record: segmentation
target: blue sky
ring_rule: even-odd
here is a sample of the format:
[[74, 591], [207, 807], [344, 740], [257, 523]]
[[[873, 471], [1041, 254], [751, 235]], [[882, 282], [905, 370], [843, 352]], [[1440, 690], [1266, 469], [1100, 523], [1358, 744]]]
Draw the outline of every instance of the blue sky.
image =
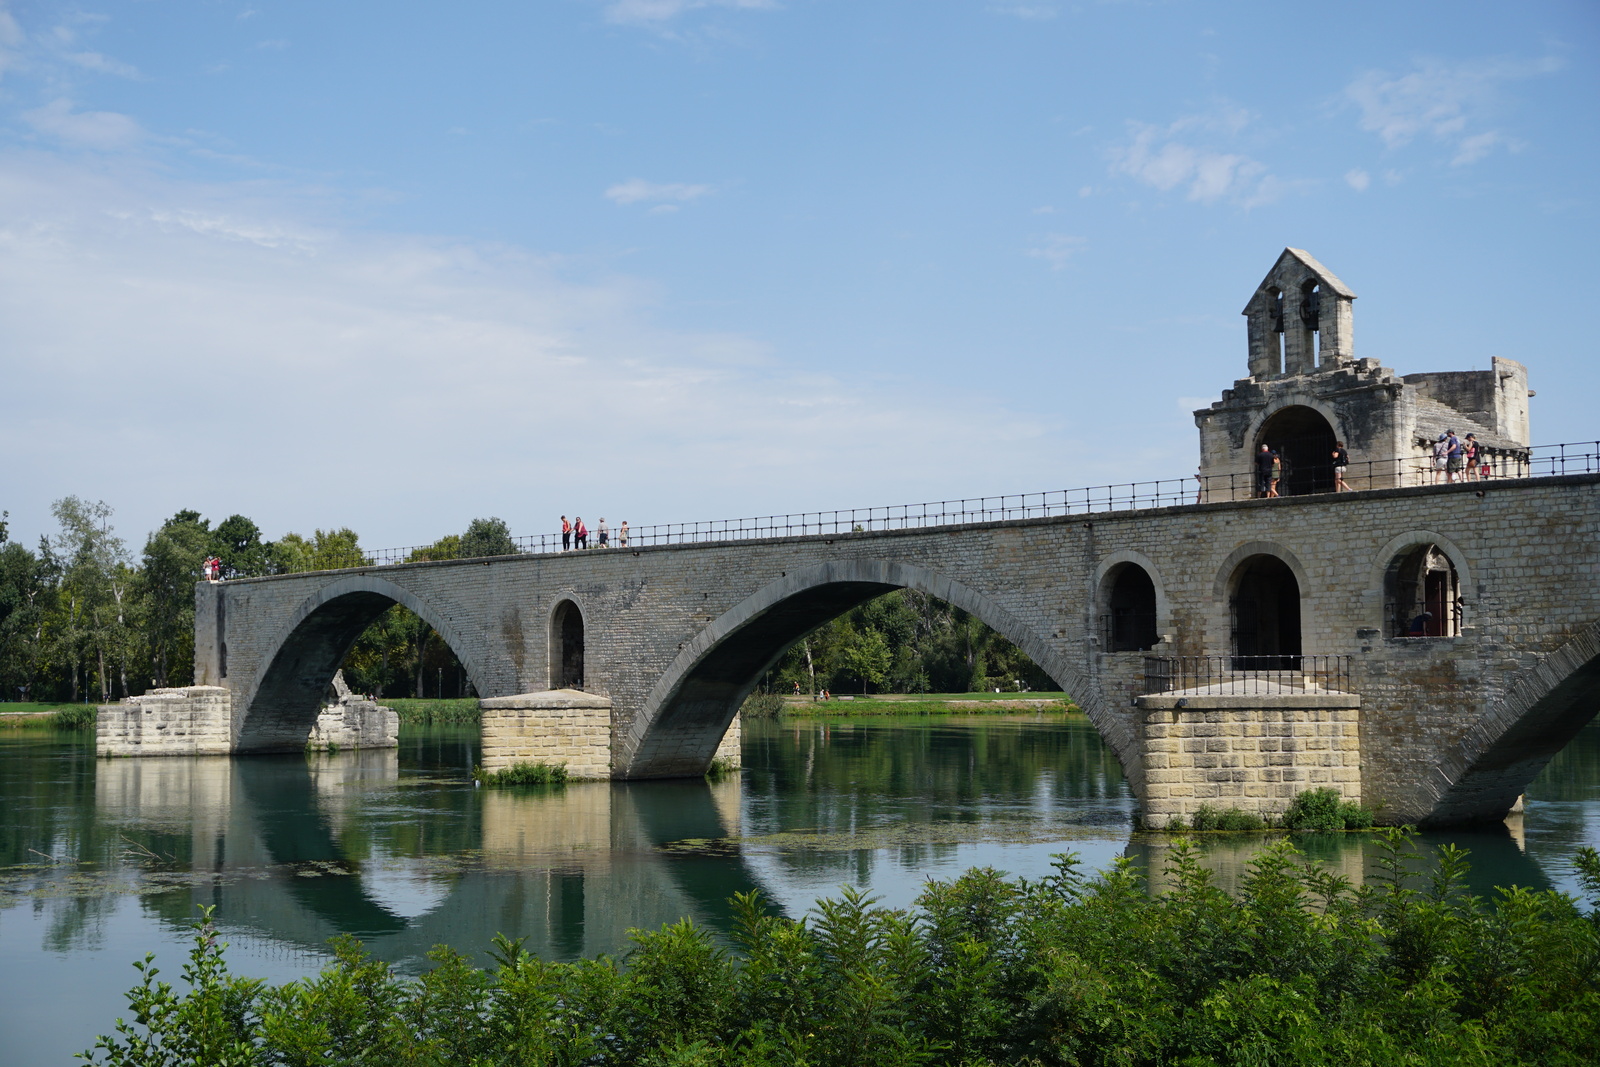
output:
[[1600, 437], [1594, 346], [1599, 6], [1591, 2], [1271, 4], [813, 0], [556, 0], [448, 5], [151, 0], [105, 6], [16, 1], [0, 8], [0, 501], [18, 538], [49, 531], [49, 502], [68, 493], [109, 502], [132, 543], [179, 508], [251, 515], [269, 535], [349, 524], [373, 547], [423, 543], [493, 513], [524, 534], [549, 528], [560, 513], [654, 522], [926, 500], [1186, 475], [1198, 448], [1190, 413], [1245, 373], [1243, 304], [1284, 245], [1308, 248], [1357, 292], [1354, 349], [1404, 373], [1482, 367], [1496, 354], [1530, 364], [1537, 442]]

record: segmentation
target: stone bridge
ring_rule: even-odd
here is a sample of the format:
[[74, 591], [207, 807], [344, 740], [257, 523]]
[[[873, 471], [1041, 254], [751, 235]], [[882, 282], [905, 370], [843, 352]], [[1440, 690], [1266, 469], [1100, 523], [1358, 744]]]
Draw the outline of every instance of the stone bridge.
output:
[[[531, 707], [527, 695], [565, 689], [602, 724], [587, 753], [563, 753], [620, 780], [702, 775], [746, 696], [783, 651], [814, 627], [889, 589], [914, 588], [968, 611], [1015, 642], [1080, 704], [1122, 764], [1152, 826], [1206, 803], [1279, 812], [1296, 790], [1326, 784], [1377, 809], [1383, 821], [1441, 825], [1503, 818], [1533, 776], [1600, 709], [1600, 474], [1482, 481], [914, 529], [413, 563], [202, 584], [197, 590], [196, 678], [220, 709], [212, 751], [267, 752], [302, 749], [334, 671], [359, 633], [392, 603], [414, 610], [451, 645], [487, 706]], [[1176, 693], [1152, 694], [1145, 678], [1151, 661], [1177, 673]], [[1212, 662], [1221, 670], [1187, 689], [1185, 662]], [[1409, 619], [1429, 608], [1425, 636], [1409, 636]]]

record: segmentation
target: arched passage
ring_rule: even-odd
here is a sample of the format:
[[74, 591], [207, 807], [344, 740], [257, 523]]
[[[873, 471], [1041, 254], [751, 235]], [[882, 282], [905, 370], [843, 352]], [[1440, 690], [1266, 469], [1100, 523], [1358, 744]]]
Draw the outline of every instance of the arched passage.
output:
[[301, 752], [335, 671], [361, 633], [390, 606], [399, 603], [423, 618], [455, 652], [477, 692], [488, 693], [474, 650], [466, 645], [449, 622], [407, 590], [384, 579], [368, 575], [350, 575], [332, 582], [302, 603], [273, 643], [255, 685], [245, 693], [235, 752]]
[[582, 612], [572, 600], [562, 600], [551, 615], [549, 659], [550, 669], [550, 689], [582, 689], [584, 685], [585, 626]]
[[1101, 601], [1104, 609], [1100, 617], [1101, 647], [1106, 652], [1140, 651], [1150, 649], [1158, 640], [1158, 601], [1156, 587], [1150, 572], [1138, 563], [1129, 561], [1117, 564], [1107, 573], [1102, 583]]
[[1264, 422], [1251, 447], [1252, 455], [1264, 443], [1280, 454], [1283, 462], [1283, 476], [1278, 488], [1280, 497], [1334, 491], [1334, 480], [1332, 455], [1336, 440], [1334, 429], [1320, 412], [1308, 406], [1293, 405], [1278, 410]]
[[618, 764], [624, 778], [670, 777], [703, 773], [738, 707], [760, 678], [794, 642], [823, 623], [871, 599], [898, 588], [915, 589], [958, 606], [1011, 640], [1063, 689], [1075, 695], [1126, 768], [1130, 764], [1135, 736], [1128, 721], [1110, 714], [1095, 700], [1095, 693], [1055, 646], [1026, 627], [992, 598], [917, 566], [847, 559], [790, 572], [713, 621], [684, 648], [648, 696], [621, 745]]
[[1273, 555], [1257, 554], [1247, 558], [1238, 565], [1231, 580], [1230, 608], [1233, 651], [1236, 670], [1256, 669], [1287, 670], [1297, 668], [1301, 651], [1300, 586], [1292, 569], [1285, 561]]

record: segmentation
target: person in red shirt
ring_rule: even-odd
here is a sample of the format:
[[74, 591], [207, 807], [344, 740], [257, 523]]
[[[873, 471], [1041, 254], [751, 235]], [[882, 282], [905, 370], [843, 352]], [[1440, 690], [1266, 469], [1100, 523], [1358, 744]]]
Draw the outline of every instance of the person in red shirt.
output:
[[570, 550], [572, 537], [572, 524], [568, 521], [566, 516], [562, 514], [561, 519], [562, 551]]
[[588, 530], [581, 518], [575, 516], [574, 523], [574, 535], [575, 545], [577, 549], [587, 549], [587, 544]]

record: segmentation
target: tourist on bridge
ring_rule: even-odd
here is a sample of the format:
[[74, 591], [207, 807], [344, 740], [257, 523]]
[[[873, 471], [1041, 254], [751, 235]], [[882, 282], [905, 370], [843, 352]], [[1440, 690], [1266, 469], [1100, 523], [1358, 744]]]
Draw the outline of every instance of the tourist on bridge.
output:
[[1283, 474], [1283, 460], [1281, 454], [1275, 450], [1271, 451], [1270, 481], [1266, 497], [1275, 498], [1280, 497], [1279, 487]]
[[1262, 443], [1255, 457], [1256, 479], [1255, 496], [1260, 499], [1271, 495], [1274, 465], [1277, 461], [1277, 455], [1266, 443]]
[[1349, 487], [1345, 479], [1345, 475], [1349, 464], [1349, 455], [1343, 441], [1336, 441], [1332, 454], [1335, 483], [1335, 491], [1349, 491]]
[[629, 538], [629, 525], [627, 520], [623, 520], [620, 525], [619, 532], [619, 546], [627, 549]]
[[1432, 448], [1433, 483], [1438, 484], [1445, 479], [1448, 467], [1449, 435], [1448, 431], [1439, 435]]
[[1446, 431], [1446, 455], [1447, 459], [1446, 476], [1447, 482], [1454, 482], [1463, 479], [1463, 470], [1464, 450], [1461, 440], [1456, 436], [1455, 431], [1451, 429]]
[[1479, 466], [1481, 451], [1481, 446], [1473, 433], [1467, 433], [1463, 445], [1463, 456], [1467, 480], [1478, 480], [1480, 476]]
[[562, 551], [570, 550], [572, 538], [572, 525], [568, 520], [566, 516], [562, 514], [561, 521]]
[[575, 516], [574, 521], [574, 535], [575, 545], [577, 549], [587, 549], [588, 530], [580, 516]]
[[598, 548], [604, 548], [608, 547], [609, 537], [609, 528], [603, 516], [598, 521], [597, 527], [598, 539]]

